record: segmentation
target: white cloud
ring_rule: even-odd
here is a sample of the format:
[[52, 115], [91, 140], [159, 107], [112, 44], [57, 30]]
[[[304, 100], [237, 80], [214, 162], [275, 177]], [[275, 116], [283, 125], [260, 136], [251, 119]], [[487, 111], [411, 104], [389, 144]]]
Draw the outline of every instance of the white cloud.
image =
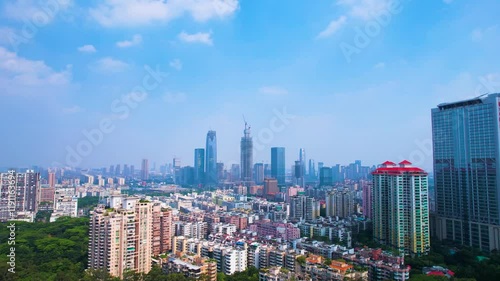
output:
[[122, 61], [114, 59], [110, 57], [106, 57], [97, 61], [90, 65], [91, 69], [97, 72], [104, 73], [109, 73], [109, 72], [113, 73], [125, 71], [129, 66], [128, 64]]
[[78, 113], [83, 111], [84, 110], [80, 107], [76, 105], [73, 106], [69, 107], [67, 107], [62, 109], [62, 113], [67, 114], [73, 114]]
[[60, 72], [55, 71], [42, 61], [34, 61], [19, 57], [14, 53], [9, 51], [2, 47], [0, 47], [0, 71], [2, 78], [10, 81], [15, 84], [27, 86], [56, 85], [64, 85], [69, 83], [71, 79], [71, 65], [67, 65], [66, 69]]
[[0, 47], [0, 92], [5, 92], [13, 94], [34, 90], [39, 90], [45, 87], [55, 87], [64, 86], [69, 84], [72, 76], [71, 71], [72, 65], [67, 65], [65, 70], [59, 71], [59, 72], [46, 65], [44, 61], [31, 60], [20, 57], [15, 53], [9, 51], [2, 47]]
[[171, 67], [177, 70], [181, 70], [183, 65], [182, 66], [182, 62], [178, 59], [175, 59], [173, 60], [169, 63], [170, 67]]
[[378, 63], [373, 67], [376, 69], [381, 69], [385, 68], [386, 64], [384, 62], [380, 62]]
[[391, 11], [391, 4], [394, 0], [338, 0], [337, 4], [345, 7], [349, 10], [349, 14], [351, 17], [367, 21], [379, 16], [384, 13]]
[[128, 40], [122, 41], [117, 42], [116, 45], [121, 48], [125, 48], [133, 46], [138, 45], [142, 42], [142, 36], [139, 34], [137, 34], [133, 36], [132, 40]]
[[213, 41], [211, 36], [211, 32], [205, 32], [207, 33], [201, 32], [196, 33], [192, 34], [189, 34], [184, 31], [182, 31], [178, 36], [179, 39], [184, 42], [191, 43], [200, 43], [208, 45], [213, 45]]
[[73, 0], [42, 1], [28, 0], [20, 0], [16, 1], [9, 1], [3, 5], [3, 12], [4, 16], [10, 19], [21, 21], [29, 20], [40, 25], [48, 24], [53, 20], [58, 13], [67, 9], [73, 4]]
[[263, 94], [270, 95], [287, 95], [288, 93], [289, 92], [285, 89], [280, 87], [274, 86], [264, 86], [259, 89], [259, 92]]
[[185, 93], [180, 92], [178, 93], [167, 93], [163, 96], [163, 100], [167, 103], [172, 104], [176, 104], [185, 102], [187, 99], [187, 97]]
[[191, 16], [197, 21], [203, 22], [215, 18], [224, 18], [233, 14], [239, 8], [239, 4], [238, 0], [131, 0], [125, 1], [109, 0], [105, 0], [103, 4], [90, 9], [90, 15], [98, 22], [102, 25], [107, 27], [118, 26], [129, 26], [149, 24], [155, 22], [168, 22], [187, 14]]
[[491, 35], [498, 34], [496, 33], [498, 26], [499, 25], [496, 25], [485, 28], [477, 28], [472, 31], [471, 35], [471, 39], [474, 41], [480, 41], [484, 39], [486, 37]]
[[327, 27], [323, 31], [318, 34], [317, 38], [326, 38], [332, 35], [342, 28], [345, 24], [347, 20], [348, 19], [344, 16], [340, 16], [337, 20], [332, 20]]
[[97, 51], [95, 47], [92, 45], [84, 45], [80, 47], [79, 46], [78, 51], [86, 53], [95, 53]]

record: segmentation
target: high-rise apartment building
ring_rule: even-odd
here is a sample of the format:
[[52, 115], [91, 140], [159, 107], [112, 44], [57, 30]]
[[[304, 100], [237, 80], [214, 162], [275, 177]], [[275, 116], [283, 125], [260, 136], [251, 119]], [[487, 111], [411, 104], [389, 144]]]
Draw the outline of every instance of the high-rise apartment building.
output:
[[296, 221], [304, 220], [307, 221], [311, 221], [315, 219], [319, 216], [320, 207], [319, 206], [319, 202], [314, 199], [314, 198], [302, 195], [301, 195], [290, 198], [290, 219]]
[[335, 189], [326, 195], [326, 215], [332, 217], [347, 218], [354, 214], [354, 193], [347, 188], [343, 189]]
[[218, 185], [217, 172], [217, 140], [215, 131], [210, 130], [207, 134], [206, 141], [206, 155], [205, 159], [206, 163], [205, 168], [205, 180], [206, 184], [211, 185]]
[[428, 176], [426, 172], [419, 168], [412, 166], [410, 162], [404, 161], [396, 165], [395, 163], [387, 161], [372, 173], [373, 178], [372, 203], [373, 232], [374, 238], [378, 242], [392, 247], [407, 255], [420, 255], [427, 254], [430, 248], [429, 225], [428, 192]]
[[100, 206], [94, 210], [90, 220], [89, 233], [89, 248], [88, 267], [94, 269], [106, 269], [112, 276], [123, 277], [123, 273], [128, 270], [132, 270], [141, 273], [147, 273], [151, 270], [152, 262], [151, 258], [153, 253], [153, 234], [156, 230], [153, 226], [153, 203], [147, 201], [143, 201], [136, 197], [115, 196], [110, 199], [110, 208]]
[[201, 148], [199, 148], [194, 150], [194, 166], [195, 172], [194, 179], [196, 184], [200, 184], [204, 182], [205, 161], [205, 149]]
[[285, 167], [285, 148], [283, 147], [272, 147], [271, 150], [271, 177], [277, 179], [279, 185], [284, 185], [285, 183], [286, 174]]
[[241, 143], [240, 147], [241, 151], [241, 179], [244, 182], [251, 182], [252, 180], [253, 157], [253, 141], [250, 135], [251, 131], [249, 125], [245, 122], [244, 136], [241, 139]]
[[10, 219], [25, 219], [29, 221], [32, 221], [38, 210], [41, 195], [40, 188], [40, 173], [37, 173], [32, 170], [28, 170], [24, 173], [19, 173], [13, 170], [11, 170], [6, 173], [0, 173], [0, 221], [6, 221]]
[[[500, 171], [498, 167], [500, 162], [500, 94], [491, 94], [468, 100], [442, 104], [432, 110], [433, 149], [436, 208], [436, 233], [438, 238], [456, 241], [458, 243], [489, 251], [500, 248]], [[423, 143], [423, 147], [430, 150], [430, 144]]]
[[149, 163], [148, 159], [144, 159], [142, 160], [141, 173], [141, 180], [148, 180], [149, 178]]
[[56, 178], [56, 174], [53, 172], [49, 172], [48, 175], [48, 184], [50, 188], [54, 188], [56, 183], [57, 183]]

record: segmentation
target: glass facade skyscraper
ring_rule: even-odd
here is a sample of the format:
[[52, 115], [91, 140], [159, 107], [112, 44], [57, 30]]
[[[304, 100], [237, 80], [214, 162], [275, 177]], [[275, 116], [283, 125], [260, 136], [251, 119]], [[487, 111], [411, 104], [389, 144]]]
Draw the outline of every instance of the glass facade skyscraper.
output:
[[500, 249], [500, 218], [499, 214], [500, 196], [500, 180], [498, 167], [500, 150], [499, 143], [500, 94], [492, 94], [473, 99], [451, 103], [441, 104], [436, 108], [432, 109], [432, 119], [434, 159], [434, 174], [436, 202], [436, 234], [439, 239], [446, 239], [484, 250]]
[[216, 131], [209, 130], [207, 134], [206, 143], [206, 155], [205, 159], [206, 163], [205, 168], [205, 180], [206, 184], [211, 185], [217, 185], [218, 181], [217, 178], [217, 146]]
[[285, 171], [285, 148], [283, 147], [272, 147], [271, 150], [271, 177], [277, 179], [279, 185], [284, 185], [285, 183], [286, 172]]
[[204, 182], [205, 164], [205, 149], [201, 148], [199, 148], [194, 150], [194, 180], [196, 184], [200, 184]]

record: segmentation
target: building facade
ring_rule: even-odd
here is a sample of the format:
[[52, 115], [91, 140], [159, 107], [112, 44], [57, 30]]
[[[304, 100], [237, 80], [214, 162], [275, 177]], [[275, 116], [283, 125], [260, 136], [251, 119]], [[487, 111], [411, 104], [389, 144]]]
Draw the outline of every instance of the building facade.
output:
[[205, 163], [205, 149], [201, 148], [199, 148], [194, 150], [194, 180], [196, 184], [200, 184], [204, 183]]
[[436, 208], [436, 233], [438, 238], [452, 240], [458, 243], [489, 251], [500, 248], [500, 170], [498, 169], [500, 154], [499, 136], [500, 132], [500, 94], [492, 94], [464, 101], [442, 104], [432, 110], [433, 149]]
[[206, 155], [205, 159], [206, 163], [205, 168], [205, 180], [206, 184], [211, 185], [218, 185], [217, 174], [217, 144], [216, 131], [209, 130], [207, 134], [206, 141], [206, 149], [205, 151]]
[[277, 179], [279, 185], [284, 185], [285, 183], [286, 174], [285, 167], [285, 148], [283, 147], [272, 147], [271, 150], [271, 177]]
[[6, 173], [0, 173], [0, 221], [6, 221], [10, 219], [20, 219], [32, 221], [37, 212], [41, 197], [40, 186], [40, 173], [36, 173], [32, 170], [28, 170], [24, 173], [19, 173], [13, 170]]
[[403, 254], [410, 255], [422, 255], [427, 254], [430, 249], [429, 224], [428, 193], [428, 176], [426, 172], [419, 168], [411, 166], [410, 162], [404, 161], [396, 165], [395, 163], [387, 161], [372, 173], [373, 178], [372, 203], [373, 231], [374, 239], [380, 243], [393, 247]]
[[252, 182], [253, 154], [253, 141], [250, 135], [251, 131], [250, 130], [250, 126], [245, 122], [244, 136], [241, 139], [241, 143], [240, 147], [241, 153], [240, 157], [241, 161], [240, 163], [241, 171], [241, 180], [244, 182]]
[[149, 178], [149, 163], [148, 159], [144, 159], [142, 160], [141, 171], [141, 180], [148, 180]]
[[354, 196], [353, 192], [346, 188], [344, 189], [335, 189], [326, 195], [326, 215], [332, 217], [347, 218], [354, 214]]
[[153, 240], [153, 203], [140, 200], [136, 197], [124, 197], [120, 196], [112, 199], [109, 208], [101, 206], [94, 210], [90, 220], [89, 229], [89, 245], [88, 268], [97, 269], [105, 269], [113, 276], [122, 278], [125, 271], [132, 270], [141, 273], [148, 273], [151, 269], [152, 264]]

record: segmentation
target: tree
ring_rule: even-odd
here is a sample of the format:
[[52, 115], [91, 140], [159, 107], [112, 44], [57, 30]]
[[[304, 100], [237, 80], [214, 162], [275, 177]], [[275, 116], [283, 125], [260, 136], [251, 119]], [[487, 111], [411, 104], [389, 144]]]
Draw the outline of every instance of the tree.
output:
[[156, 265], [154, 266], [153, 266], [150, 272], [144, 276], [144, 281], [167, 281], [167, 275], [163, 273], [160, 267]]
[[299, 255], [296, 259], [296, 260], [299, 264], [304, 265], [306, 262], [306, 257], [302, 255], [300, 257]]
[[93, 270], [95, 269], [90, 269], [88, 270], [87, 270], [85, 275], [83, 279], [83, 281], [120, 281], [120, 279], [116, 277], [111, 276], [105, 269], [99, 269]]
[[226, 281], [226, 275], [222, 272], [218, 272], [217, 275], [217, 281]]

